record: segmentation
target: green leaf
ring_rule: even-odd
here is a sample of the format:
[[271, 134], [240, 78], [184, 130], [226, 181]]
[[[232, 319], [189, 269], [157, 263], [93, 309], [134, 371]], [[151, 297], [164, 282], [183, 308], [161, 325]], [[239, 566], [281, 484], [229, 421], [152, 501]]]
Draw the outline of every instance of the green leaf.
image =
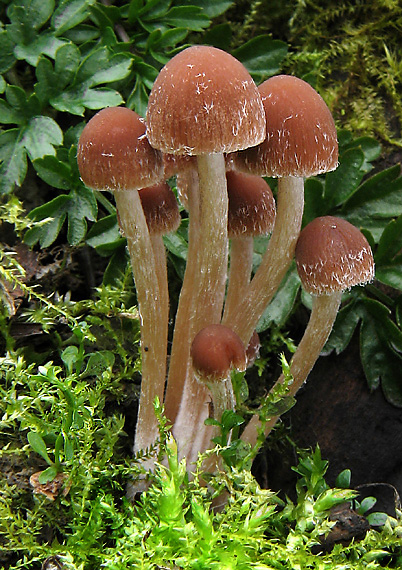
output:
[[363, 177], [364, 173], [362, 166], [364, 162], [364, 153], [359, 149], [352, 148], [346, 151], [341, 158], [338, 168], [334, 171], [327, 174], [325, 178], [324, 200], [332, 207], [340, 205], [352, 195], [357, 189]]
[[365, 299], [363, 318], [360, 334], [360, 348], [361, 360], [368, 383], [371, 389], [376, 389], [381, 384], [385, 398], [395, 406], [402, 407], [402, 382], [400, 372], [402, 368], [402, 357], [395, 349], [400, 351], [402, 344], [402, 333], [389, 318], [389, 312], [387, 308], [377, 301]]
[[0, 160], [2, 163], [0, 167], [0, 194], [8, 193], [14, 190], [15, 185], [20, 187], [25, 178], [27, 167], [26, 152], [21, 140], [21, 134], [20, 129], [12, 129], [0, 133]]
[[209, 26], [210, 22], [208, 16], [204, 13], [202, 9], [195, 6], [174, 6], [164, 15], [163, 22], [173, 27], [178, 28], [182, 27], [192, 31], [200, 31]]
[[46, 55], [54, 59], [57, 50], [67, 42], [56, 37], [56, 36], [53, 32], [46, 32], [48, 33], [43, 33], [33, 41], [27, 45], [17, 45], [14, 52], [18, 59], [24, 60], [32, 66], [36, 66], [41, 55]]
[[110, 215], [101, 219], [94, 224], [88, 232], [86, 239], [86, 243], [92, 247], [96, 248], [100, 248], [106, 244], [120, 242], [121, 238], [116, 215]]
[[273, 40], [268, 36], [262, 35], [254, 38], [232, 52], [233, 56], [240, 60], [245, 66], [255, 81], [259, 82], [279, 72], [282, 63], [287, 54], [288, 48], [287, 44], [279, 40]]
[[16, 59], [14, 55], [14, 43], [10, 37], [6, 30], [0, 30], [0, 73], [4, 73], [8, 71], [15, 63]]
[[46, 155], [55, 155], [55, 146], [61, 145], [63, 141], [63, 134], [57, 123], [49, 117], [45, 116], [38, 116], [32, 118], [22, 133], [21, 143], [23, 144], [31, 160], [44, 157]]
[[36, 432], [31, 431], [27, 433], [27, 438], [30, 445], [34, 452], [38, 453], [49, 465], [52, 465], [52, 461], [50, 459], [48, 454], [46, 445], [41, 435]]
[[328, 354], [335, 350], [336, 354], [340, 354], [348, 345], [360, 320], [361, 317], [357, 309], [356, 303], [350, 302], [340, 309], [336, 318], [333, 329], [325, 345], [323, 353]]
[[63, 0], [58, 6], [54, 12], [51, 21], [53, 27], [58, 35], [64, 34], [64, 32], [76, 26], [85, 20], [90, 15], [90, 7], [94, 4], [96, 0]]
[[70, 200], [68, 204], [67, 215], [68, 213], [68, 229], [67, 234], [69, 245], [76, 245], [85, 238], [87, 227], [86, 220], [95, 221], [97, 214], [97, 203], [92, 190], [84, 187], [78, 189], [78, 191], [74, 190], [70, 193]]
[[341, 211], [343, 217], [356, 226], [368, 229], [372, 234], [375, 240], [379, 241], [383, 230], [390, 220], [402, 214], [402, 178], [400, 175], [400, 166], [396, 165], [377, 174], [371, 177], [358, 187], [357, 191], [344, 204]]
[[269, 328], [274, 323], [280, 326], [285, 322], [292, 309], [300, 287], [300, 281], [294, 263], [293, 263], [283, 280], [273, 299], [263, 314], [257, 326], [257, 332], [261, 332]]
[[231, 6], [236, 3], [232, 0], [189, 0], [189, 3], [202, 9], [205, 14], [210, 18], [215, 18], [221, 15]]
[[67, 195], [60, 195], [49, 202], [36, 208], [29, 213], [29, 217], [38, 223], [26, 232], [23, 241], [29, 245], [33, 245], [39, 241], [42, 248], [50, 246], [56, 239], [66, 218], [68, 206], [67, 204], [71, 198]]
[[305, 181], [304, 187], [305, 199], [305, 203], [303, 215], [303, 225], [305, 225], [317, 217], [325, 215], [329, 212], [329, 204], [324, 198], [324, 188], [323, 181], [319, 178], [310, 178]]
[[56, 477], [59, 472], [56, 466], [55, 465], [51, 465], [51, 466], [44, 470], [39, 476], [38, 480], [40, 484], [45, 484], [51, 481]]
[[23, 43], [27, 44], [35, 37], [36, 31], [44, 25], [51, 16], [54, 9], [55, 4], [54, 0], [14, 0], [9, 6], [7, 10], [7, 14], [10, 20], [11, 24], [9, 28], [13, 39], [16, 44]]
[[72, 185], [72, 174], [70, 165], [60, 160], [54, 156], [47, 155], [45, 157], [34, 160], [33, 165], [39, 177], [52, 187], [64, 190], [70, 189]]
[[57, 109], [61, 111], [66, 111], [78, 115], [83, 115], [85, 108], [98, 109], [108, 106], [120, 105], [123, 101], [122, 97], [117, 91], [106, 88], [92, 89], [99, 84], [118, 81], [125, 78], [129, 74], [132, 60], [124, 54], [114, 55], [106, 48], [99, 48], [91, 53], [79, 64], [73, 85], [51, 100], [52, 105]]

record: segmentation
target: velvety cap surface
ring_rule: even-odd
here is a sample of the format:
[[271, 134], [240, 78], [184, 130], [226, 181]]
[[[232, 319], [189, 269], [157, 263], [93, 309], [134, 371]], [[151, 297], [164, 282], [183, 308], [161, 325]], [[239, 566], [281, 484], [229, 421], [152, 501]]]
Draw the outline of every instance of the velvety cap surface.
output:
[[226, 172], [229, 205], [228, 214], [228, 231], [229, 237], [236, 235], [252, 236], [270, 233], [273, 229], [275, 221], [276, 211], [275, 201], [271, 189], [265, 180], [258, 176], [241, 173], [233, 171]]
[[155, 234], [164, 234], [175, 231], [180, 224], [181, 219], [178, 206], [175, 195], [170, 187], [167, 183], [163, 183], [140, 189], [139, 194], [147, 223], [150, 233]]
[[302, 284], [306, 291], [314, 295], [331, 294], [332, 292], [345, 290], [355, 285], [367, 283], [374, 278], [374, 263], [372, 251], [364, 235], [354, 226], [345, 220], [330, 216], [326, 216], [313, 219], [301, 232], [297, 243], [295, 252], [297, 268]]
[[195, 337], [191, 347], [191, 356], [194, 370], [201, 381], [213, 381], [227, 378], [230, 371], [233, 368], [244, 370], [246, 366], [246, 355], [244, 346], [237, 334], [228, 327], [218, 324], [214, 324], [203, 328]]
[[208, 46], [193, 46], [184, 50], [171, 59], [160, 72], [150, 93], [147, 114], [147, 136], [152, 146], [166, 153], [181, 154], [198, 154], [218, 152], [230, 152], [258, 144], [265, 138], [265, 116], [259, 92], [254, 82], [245, 67], [231, 55], [219, 49]]
[[255, 148], [242, 152], [234, 159], [237, 167], [256, 174], [278, 177], [289, 176], [306, 177], [333, 170], [338, 166], [338, 147], [336, 130], [333, 118], [326, 104], [319, 94], [306, 82], [296, 77], [285, 75], [277, 75], [263, 82], [259, 87], [265, 111], [267, 124], [267, 136], [264, 142]]
[[85, 126], [79, 140], [77, 152], [77, 160], [81, 178], [87, 187], [100, 190], [112, 190], [133, 189], [151, 185], [161, 180], [163, 176], [163, 165], [161, 155], [150, 146], [145, 134], [145, 124], [135, 112], [127, 108], [121, 107], [109, 107], [98, 112]]

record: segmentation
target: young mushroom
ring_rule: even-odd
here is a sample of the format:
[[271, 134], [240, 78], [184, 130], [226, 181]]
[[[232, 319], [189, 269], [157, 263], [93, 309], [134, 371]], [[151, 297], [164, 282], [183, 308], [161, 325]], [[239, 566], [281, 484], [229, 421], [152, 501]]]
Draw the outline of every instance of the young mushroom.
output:
[[[307, 378], [330, 334], [340, 305], [342, 293], [353, 286], [365, 284], [374, 278], [374, 263], [372, 251], [364, 235], [354, 226], [344, 219], [330, 216], [315, 218], [302, 231], [298, 239], [295, 252], [297, 268], [303, 287], [313, 298], [312, 310], [306, 330], [290, 362], [290, 371], [294, 379], [289, 388], [289, 396], [294, 396]], [[253, 416], [242, 435], [242, 440], [254, 445], [257, 437], [258, 416]], [[265, 427], [265, 435], [269, 434], [279, 417], [272, 417]], [[284, 379], [282, 374], [275, 385], [283, 383]]]
[[230, 240], [230, 261], [228, 283], [223, 320], [223, 324], [231, 319], [232, 314], [236, 312], [241, 305], [251, 277], [253, 260], [254, 244], [254, 237], [271, 233], [274, 227], [276, 211], [275, 202], [270, 187], [262, 177], [233, 171], [228, 171], [226, 175], [229, 204], [228, 217], [228, 236]]
[[226, 279], [228, 250], [226, 173], [224, 153], [236, 151], [260, 143], [265, 137], [265, 117], [259, 92], [251, 77], [243, 65], [229, 54], [211, 46], [194, 46], [184, 50], [171, 59], [159, 73], [150, 94], [147, 112], [147, 136], [152, 146], [165, 153], [196, 156], [198, 177], [198, 197], [189, 203], [189, 255], [176, 318], [165, 404], [166, 414], [172, 422], [176, 420], [184, 391], [184, 424], [188, 426], [195, 420], [192, 411], [195, 402], [207, 399], [207, 391], [192, 378], [190, 362], [190, 344], [196, 333], [207, 324], [220, 322]]
[[251, 282], [241, 308], [226, 324], [235, 330], [246, 345], [263, 312], [271, 300], [286, 272], [293, 258], [295, 246], [300, 230], [304, 204], [304, 178], [332, 170], [337, 167], [338, 149], [336, 130], [332, 115], [320, 95], [305, 81], [288, 75], [278, 75], [265, 81], [259, 87], [266, 115], [267, 133], [265, 141], [259, 145], [235, 154], [231, 159], [236, 169], [262, 176], [278, 177], [277, 206], [276, 222], [267, 250], [259, 267]]
[[[235, 410], [236, 402], [230, 375], [232, 369], [245, 370], [247, 363], [246, 350], [240, 338], [229, 328], [221, 324], [212, 324], [200, 330], [195, 337], [191, 346], [191, 355], [192, 367], [197, 381], [206, 386], [212, 397], [213, 418], [220, 422], [225, 410]], [[206, 404], [201, 400], [198, 404], [198, 422], [194, 427], [196, 431], [194, 440], [190, 438], [192, 445], [186, 452], [186, 456], [188, 463], [196, 462], [199, 453], [204, 451], [209, 447], [215, 432], [219, 431], [218, 427], [211, 428], [204, 425], [205, 416], [204, 412]]]
[[[161, 154], [151, 147], [145, 135], [145, 124], [134, 111], [123, 107], [109, 107], [98, 112], [84, 127], [78, 143], [77, 160], [81, 177], [85, 185], [93, 189], [110, 191], [114, 194], [120, 225], [126, 238], [134, 277], [141, 322], [142, 379], [139, 418], [153, 419], [151, 423], [137, 425], [139, 447], [148, 447], [154, 443], [158, 435], [158, 428], [153, 411], [153, 403], [156, 395], [163, 401], [166, 367], [167, 320], [160, 316], [160, 289], [154, 251], [138, 190], [159, 182], [163, 176], [163, 164]], [[164, 348], [164, 353], [160, 348], [161, 344]]]

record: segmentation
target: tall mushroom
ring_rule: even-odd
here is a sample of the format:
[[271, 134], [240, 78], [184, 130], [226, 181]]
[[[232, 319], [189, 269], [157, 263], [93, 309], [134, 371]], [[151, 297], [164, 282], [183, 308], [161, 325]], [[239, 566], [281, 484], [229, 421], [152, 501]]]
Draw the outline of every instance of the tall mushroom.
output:
[[263, 143], [253, 148], [239, 152], [231, 157], [236, 169], [258, 175], [278, 177], [277, 212], [275, 227], [272, 233], [268, 247], [261, 264], [251, 282], [241, 308], [226, 324], [235, 330], [246, 344], [247, 344], [263, 312], [271, 300], [286, 272], [292, 260], [296, 243], [300, 230], [304, 204], [304, 178], [337, 168], [338, 149], [335, 125], [331, 113], [320, 95], [306, 82], [293, 76], [279, 75], [265, 81], [259, 87], [266, 115], [267, 135]]
[[164, 386], [166, 377], [167, 321], [161, 317], [159, 308], [160, 292], [154, 253], [138, 190], [159, 182], [163, 176], [163, 162], [160, 153], [151, 147], [145, 136], [145, 124], [135, 112], [123, 107], [109, 107], [98, 112], [84, 127], [78, 143], [77, 158], [80, 174], [83, 182], [91, 189], [111, 191], [115, 198], [120, 223], [126, 238], [134, 277], [141, 322], [142, 377], [139, 418], [154, 418], [151, 424], [137, 425], [136, 448], [148, 447], [154, 443], [158, 435], [158, 427], [153, 412], [153, 401], [157, 395], [163, 402]]
[[[374, 278], [374, 264], [372, 251], [364, 235], [354, 226], [343, 219], [331, 216], [325, 216], [314, 219], [302, 231], [298, 239], [295, 253], [298, 272], [304, 289], [313, 296], [313, 305], [308, 325], [290, 364], [290, 371], [294, 379], [289, 388], [289, 395], [293, 397], [305, 381], [320, 353], [332, 329], [341, 300], [342, 293], [353, 286], [366, 283]], [[256, 444], [258, 416], [253, 416], [242, 435], [242, 440], [252, 444]], [[279, 418], [273, 416], [264, 428], [266, 436]], [[284, 379], [282, 374], [276, 384], [283, 383]]]
[[[190, 360], [190, 344], [196, 333], [205, 325], [220, 322], [226, 279], [228, 247], [227, 232], [227, 198], [224, 153], [242, 149], [260, 143], [265, 137], [265, 118], [260, 95], [252, 79], [242, 64], [226, 52], [209, 46], [193, 46], [182, 51], [169, 61], [158, 75], [150, 94], [147, 112], [147, 135], [151, 145], [165, 153], [197, 156], [199, 193], [194, 207], [189, 200], [189, 252], [186, 271], [177, 311], [165, 405], [167, 417], [175, 422], [181, 402], [181, 395], [184, 389], [185, 425], [194, 420], [191, 414], [192, 402], [207, 398], [206, 390], [192, 379]], [[198, 214], [196, 232], [192, 227]], [[193, 207], [198, 210], [194, 216]]]

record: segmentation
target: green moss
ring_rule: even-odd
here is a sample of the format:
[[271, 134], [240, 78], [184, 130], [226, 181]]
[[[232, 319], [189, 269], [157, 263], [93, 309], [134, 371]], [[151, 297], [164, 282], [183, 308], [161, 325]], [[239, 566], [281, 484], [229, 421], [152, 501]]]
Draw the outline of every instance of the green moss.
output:
[[400, 40], [402, 29], [402, 4], [397, 0], [351, 1], [343, 0], [296, 0], [281, 2], [266, 0], [254, 0], [243, 7], [242, 16], [240, 10], [233, 11], [228, 15], [234, 19], [241, 17], [243, 23], [236, 22], [236, 42], [261, 33], [270, 33], [289, 42], [291, 50], [284, 71], [306, 78], [315, 85], [330, 106], [338, 125], [350, 129], [356, 134], [370, 134], [380, 137], [384, 142], [401, 147], [402, 104], [400, 95], [402, 90], [402, 50]]

